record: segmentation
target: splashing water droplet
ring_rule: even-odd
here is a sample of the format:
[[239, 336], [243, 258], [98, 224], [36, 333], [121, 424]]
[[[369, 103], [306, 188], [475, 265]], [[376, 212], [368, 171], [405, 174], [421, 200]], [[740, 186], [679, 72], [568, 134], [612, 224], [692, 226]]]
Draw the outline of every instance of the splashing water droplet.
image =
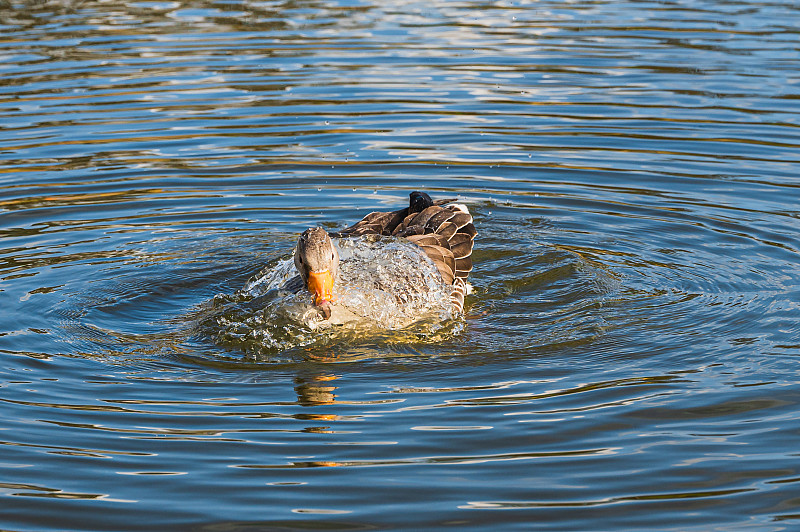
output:
[[[450, 301], [451, 287], [443, 283], [436, 267], [420, 248], [404, 239], [371, 236], [333, 240], [340, 254], [339, 272], [334, 289], [334, 302], [323, 312], [313, 306], [311, 297], [298, 279], [293, 257], [278, 260], [250, 279], [236, 294], [216, 296], [211, 314], [205, 321], [205, 326], [218, 344], [248, 352], [275, 353], [298, 347], [329, 345], [333, 342], [348, 342], [413, 336], [414, 342], [426, 338], [436, 339], [454, 318]], [[301, 288], [296, 293], [288, 289], [293, 284]]]

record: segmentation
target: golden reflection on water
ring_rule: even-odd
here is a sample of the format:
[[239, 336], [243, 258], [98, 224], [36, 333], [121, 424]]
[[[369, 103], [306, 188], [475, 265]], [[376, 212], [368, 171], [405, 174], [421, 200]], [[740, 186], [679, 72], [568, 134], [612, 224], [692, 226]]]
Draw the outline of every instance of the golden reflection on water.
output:
[[[297, 377], [295, 380], [295, 390], [297, 394], [298, 404], [304, 406], [308, 406], [332, 404], [336, 401], [336, 396], [333, 392], [338, 388], [329, 383], [339, 378], [339, 375], [329, 374], [323, 374], [312, 377]], [[336, 419], [336, 416], [326, 414], [324, 415], [315, 415], [315, 419]]]

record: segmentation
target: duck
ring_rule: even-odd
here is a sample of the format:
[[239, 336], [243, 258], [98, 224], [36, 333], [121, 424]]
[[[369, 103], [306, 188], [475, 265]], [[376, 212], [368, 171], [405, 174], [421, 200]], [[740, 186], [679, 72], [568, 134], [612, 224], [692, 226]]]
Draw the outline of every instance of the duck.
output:
[[[408, 207], [389, 212], [372, 212], [350, 227], [330, 233], [321, 227], [309, 228], [300, 235], [294, 250], [294, 265], [299, 275], [287, 282], [287, 286], [293, 287], [292, 291], [307, 291], [312, 297], [314, 306], [323, 319], [330, 319], [336, 285], [339, 281], [339, 267], [340, 255], [333, 239], [349, 239], [358, 237], [375, 238], [390, 237], [412, 243], [432, 261], [443, 283], [449, 291], [449, 302], [453, 315], [463, 314], [464, 300], [470, 287], [467, 280], [473, 266], [471, 257], [476, 233], [473, 218], [467, 207], [453, 199], [434, 200], [425, 192], [415, 191], [410, 193]], [[417, 282], [411, 268], [420, 268], [420, 261], [405, 260], [403, 264], [397, 264], [402, 277], [401, 281]], [[426, 290], [425, 286], [408, 286], [408, 292]], [[393, 290], [404, 291], [402, 282]], [[399, 293], [394, 295], [400, 301], [405, 296]]]

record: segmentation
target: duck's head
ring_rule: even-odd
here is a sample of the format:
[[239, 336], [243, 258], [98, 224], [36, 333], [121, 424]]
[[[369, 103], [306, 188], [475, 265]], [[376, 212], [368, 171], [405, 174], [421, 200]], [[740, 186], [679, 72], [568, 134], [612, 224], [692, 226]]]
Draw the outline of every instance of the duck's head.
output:
[[339, 258], [337, 250], [327, 232], [321, 226], [303, 232], [298, 241], [294, 255], [295, 265], [308, 289], [313, 294], [315, 305], [320, 306], [327, 319], [330, 315], [330, 304], [333, 299], [333, 288], [339, 265]]

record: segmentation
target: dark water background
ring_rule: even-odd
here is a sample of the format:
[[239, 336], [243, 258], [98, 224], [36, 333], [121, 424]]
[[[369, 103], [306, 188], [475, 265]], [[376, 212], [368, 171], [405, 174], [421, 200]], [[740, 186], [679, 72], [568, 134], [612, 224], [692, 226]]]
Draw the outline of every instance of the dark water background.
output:
[[[315, 1], [77, 2], [0, 0], [0, 530], [304, 530], [308, 529], [791, 530], [800, 525], [800, 243], [800, 5], [795, 0], [557, 1]], [[299, 232], [311, 225], [345, 226], [371, 211], [399, 208], [413, 189], [461, 199], [473, 212], [479, 234], [466, 317], [437, 340], [390, 334], [290, 349], [220, 342], [207, 318], [214, 296], [236, 292], [256, 272], [287, 257]]]

